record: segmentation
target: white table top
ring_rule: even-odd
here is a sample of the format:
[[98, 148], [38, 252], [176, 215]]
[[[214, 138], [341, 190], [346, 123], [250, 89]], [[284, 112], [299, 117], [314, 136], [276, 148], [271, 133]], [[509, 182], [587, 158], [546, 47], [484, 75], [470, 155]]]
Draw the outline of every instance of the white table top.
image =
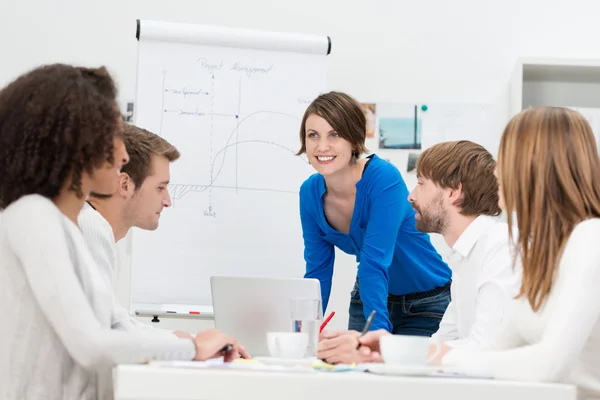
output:
[[532, 399], [557, 400], [576, 400], [576, 388], [570, 385], [552, 384], [539, 384], [481, 379], [438, 377], [405, 377], [376, 375], [371, 373], [349, 372], [317, 372], [313, 373], [240, 370], [167, 368], [146, 365], [123, 365], [115, 368], [114, 373], [115, 400], [189, 400], [246, 399], [269, 400], [366, 399], [371, 398], [382, 399], [393, 397], [426, 399], [494, 400], [507, 399], [511, 400]]

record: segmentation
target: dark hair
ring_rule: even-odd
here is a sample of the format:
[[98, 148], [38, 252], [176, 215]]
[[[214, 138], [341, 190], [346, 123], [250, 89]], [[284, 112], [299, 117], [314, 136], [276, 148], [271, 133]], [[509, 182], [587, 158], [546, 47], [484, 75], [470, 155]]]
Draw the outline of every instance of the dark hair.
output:
[[332, 91], [318, 96], [307, 108], [302, 119], [300, 131], [301, 148], [296, 155], [300, 155], [306, 152], [306, 120], [310, 115], [315, 114], [321, 117], [327, 121], [340, 137], [350, 142], [354, 149], [353, 155], [357, 157], [368, 151], [365, 146], [366, 132], [366, 119], [364, 113], [359, 104], [354, 98], [344, 93]]
[[82, 198], [81, 179], [84, 172], [90, 173], [105, 162], [113, 162], [114, 139], [120, 130], [120, 114], [116, 105], [116, 87], [108, 71], [103, 67], [95, 69], [55, 64], [36, 68], [19, 77], [0, 91], [0, 180], [0, 209], [4, 209], [22, 196], [35, 193], [50, 198], [56, 197], [68, 179], [72, 180], [69, 188]]
[[455, 205], [461, 208], [461, 214], [469, 216], [476, 216], [481, 215], [496, 216], [500, 214], [497, 179], [494, 175], [496, 163], [491, 154], [482, 146], [474, 142], [463, 140], [464, 141], [443, 142], [426, 149], [418, 158], [416, 166], [418, 176], [432, 181], [441, 188], [457, 189], [461, 186], [462, 196]]

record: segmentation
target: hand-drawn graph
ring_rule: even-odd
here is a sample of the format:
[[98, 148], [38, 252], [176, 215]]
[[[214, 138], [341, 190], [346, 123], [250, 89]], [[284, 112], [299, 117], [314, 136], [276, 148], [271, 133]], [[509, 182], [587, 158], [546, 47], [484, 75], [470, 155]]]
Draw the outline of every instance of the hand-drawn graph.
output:
[[183, 43], [161, 43], [143, 42], [139, 58], [136, 124], [159, 134], [178, 148], [182, 156], [171, 165], [171, 179], [169, 190], [174, 206], [161, 212], [159, 228], [154, 232], [137, 230], [133, 234], [131, 303], [211, 305], [210, 275], [301, 277], [304, 271], [302, 231], [299, 216], [299, 190], [304, 180], [315, 172], [304, 156], [299, 156], [301, 119], [309, 103], [325, 90], [325, 55], [194, 45]]
[[[204, 182], [196, 182], [178, 177], [179, 165], [173, 167], [173, 181], [168, 187], [174, 206], [182, 199], [192, 193], [208, 192], [207, 206], [203, 211], [204, 216], [217, 217], [216, 207], [213, 203], [212, 190], [255, 191], [261, 191], [297, 195], [299, 187], [297, 182], [294, 186], [275, 181], [265, 185], [240, 182], [240, 153], [254, 151], [260, 146], [259, 155], [268, 152], [281, 152], [289, 157], [289, 161], [305, 174], [312, 172], [305, 155], [296, 156], [300, 143], [299, 138], [300, 114], [297, 109], [305, 107], [308, 102], [305, 97], [291, 97], [293, 109], [288, 111], [266, 110], [253, 110], [245, 104], [244, 91], [246, 82], [259, 74], [266, 75], [276, 66], [272, 65], [268, 68], [244, 67], [239, 63], [234, 63], [231, 69], [221, 72], [225, 64], [222, 60], [217, 64], [211, 63], [205, 58], [198, 58], [200, 69], [203, 73], [199, 79], [204, 86], [187, 82], [182, 85], [176, 74], [163, 70], [162, 74], [160, 134], [177, 142], [172, 130], [181, 125], [181, 120], [186, 120], [185, 125], [207, 138], [208, 154], [204, 154], [211, 161], [206, 169], [209, 175]], [[260, 117], [265, 118], [284, 127], [285, 136], [276, 138], [262, 137], [256, 133], [257, 126], [252, 126], [252, 121]], [[227, 88], [229, 96], [224, 107], [217, 104], [222, 96], [215, 92], [219, 89], [220, 74], [236, 73], [237, 88], [233, 87], [230, 76]], [[233, 173], [229, 182], [224, 182], [222, 175], [228, 173], [225, 167], [227, 163], [233, 164]], [[260, 174], [258, 169], [253, 173]], [[185, 146], [183, 153], [189, 148]]]

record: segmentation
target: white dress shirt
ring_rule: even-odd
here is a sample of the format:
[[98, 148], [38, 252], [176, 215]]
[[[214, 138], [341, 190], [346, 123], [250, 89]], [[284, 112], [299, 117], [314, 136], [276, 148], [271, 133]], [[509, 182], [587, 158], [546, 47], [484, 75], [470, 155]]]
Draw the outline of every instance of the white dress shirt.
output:
[[512, 301], [509, 320], [505, 330], [492, 345], [490, 349], [456, 348], [447, 353], [442, 364], [460, 366], [465, 373], [489, 376], [500, 379], [540, 382], [565, 382], [577, 385], [579, 399], [600, 399], [600, 291], [597, 286], [600, 281], [600, 218], [593, 218], [578, 224], [571, 234], [563, 251], [549, 296], [538, 312], [532, 310], [525, 297]]
[[520, 286], [520, 265], [513, 269], [513, 248], [509, 236], [508, 225], [494, 217], [481, 215], [471, 222], [453, 246], [450, 255], [446, 260], [453, 272], [451, 288], [451, 301], [433, 338], [445, 341], [451, 346], [476, 345], [487, 345], [500, 333], [506, 318], [507, 308], [514, 297], [518, 294]]

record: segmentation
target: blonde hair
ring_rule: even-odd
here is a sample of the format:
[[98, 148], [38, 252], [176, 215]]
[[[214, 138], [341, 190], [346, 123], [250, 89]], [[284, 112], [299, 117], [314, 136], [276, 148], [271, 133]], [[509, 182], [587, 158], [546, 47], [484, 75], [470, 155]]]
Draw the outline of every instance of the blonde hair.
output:
[[525, 110], [513, 117], [504, 130], [500, 145], [498, 163], [500, 188], [506, 208], [511, 239], [513, 223], [512, 213], [516, 211], [519, 236], [517, 248], [523, 267], [522, 285], [518, 297], [526, 297], [534, 311], [538, 311], [549, 295], [562, 252], [571, 232], [577, 224], [589, 218], [600, 216], [600, 161], [594, 136], [588, 123], [580, 114], [570, 109], [554, 107], [544, 107]]

